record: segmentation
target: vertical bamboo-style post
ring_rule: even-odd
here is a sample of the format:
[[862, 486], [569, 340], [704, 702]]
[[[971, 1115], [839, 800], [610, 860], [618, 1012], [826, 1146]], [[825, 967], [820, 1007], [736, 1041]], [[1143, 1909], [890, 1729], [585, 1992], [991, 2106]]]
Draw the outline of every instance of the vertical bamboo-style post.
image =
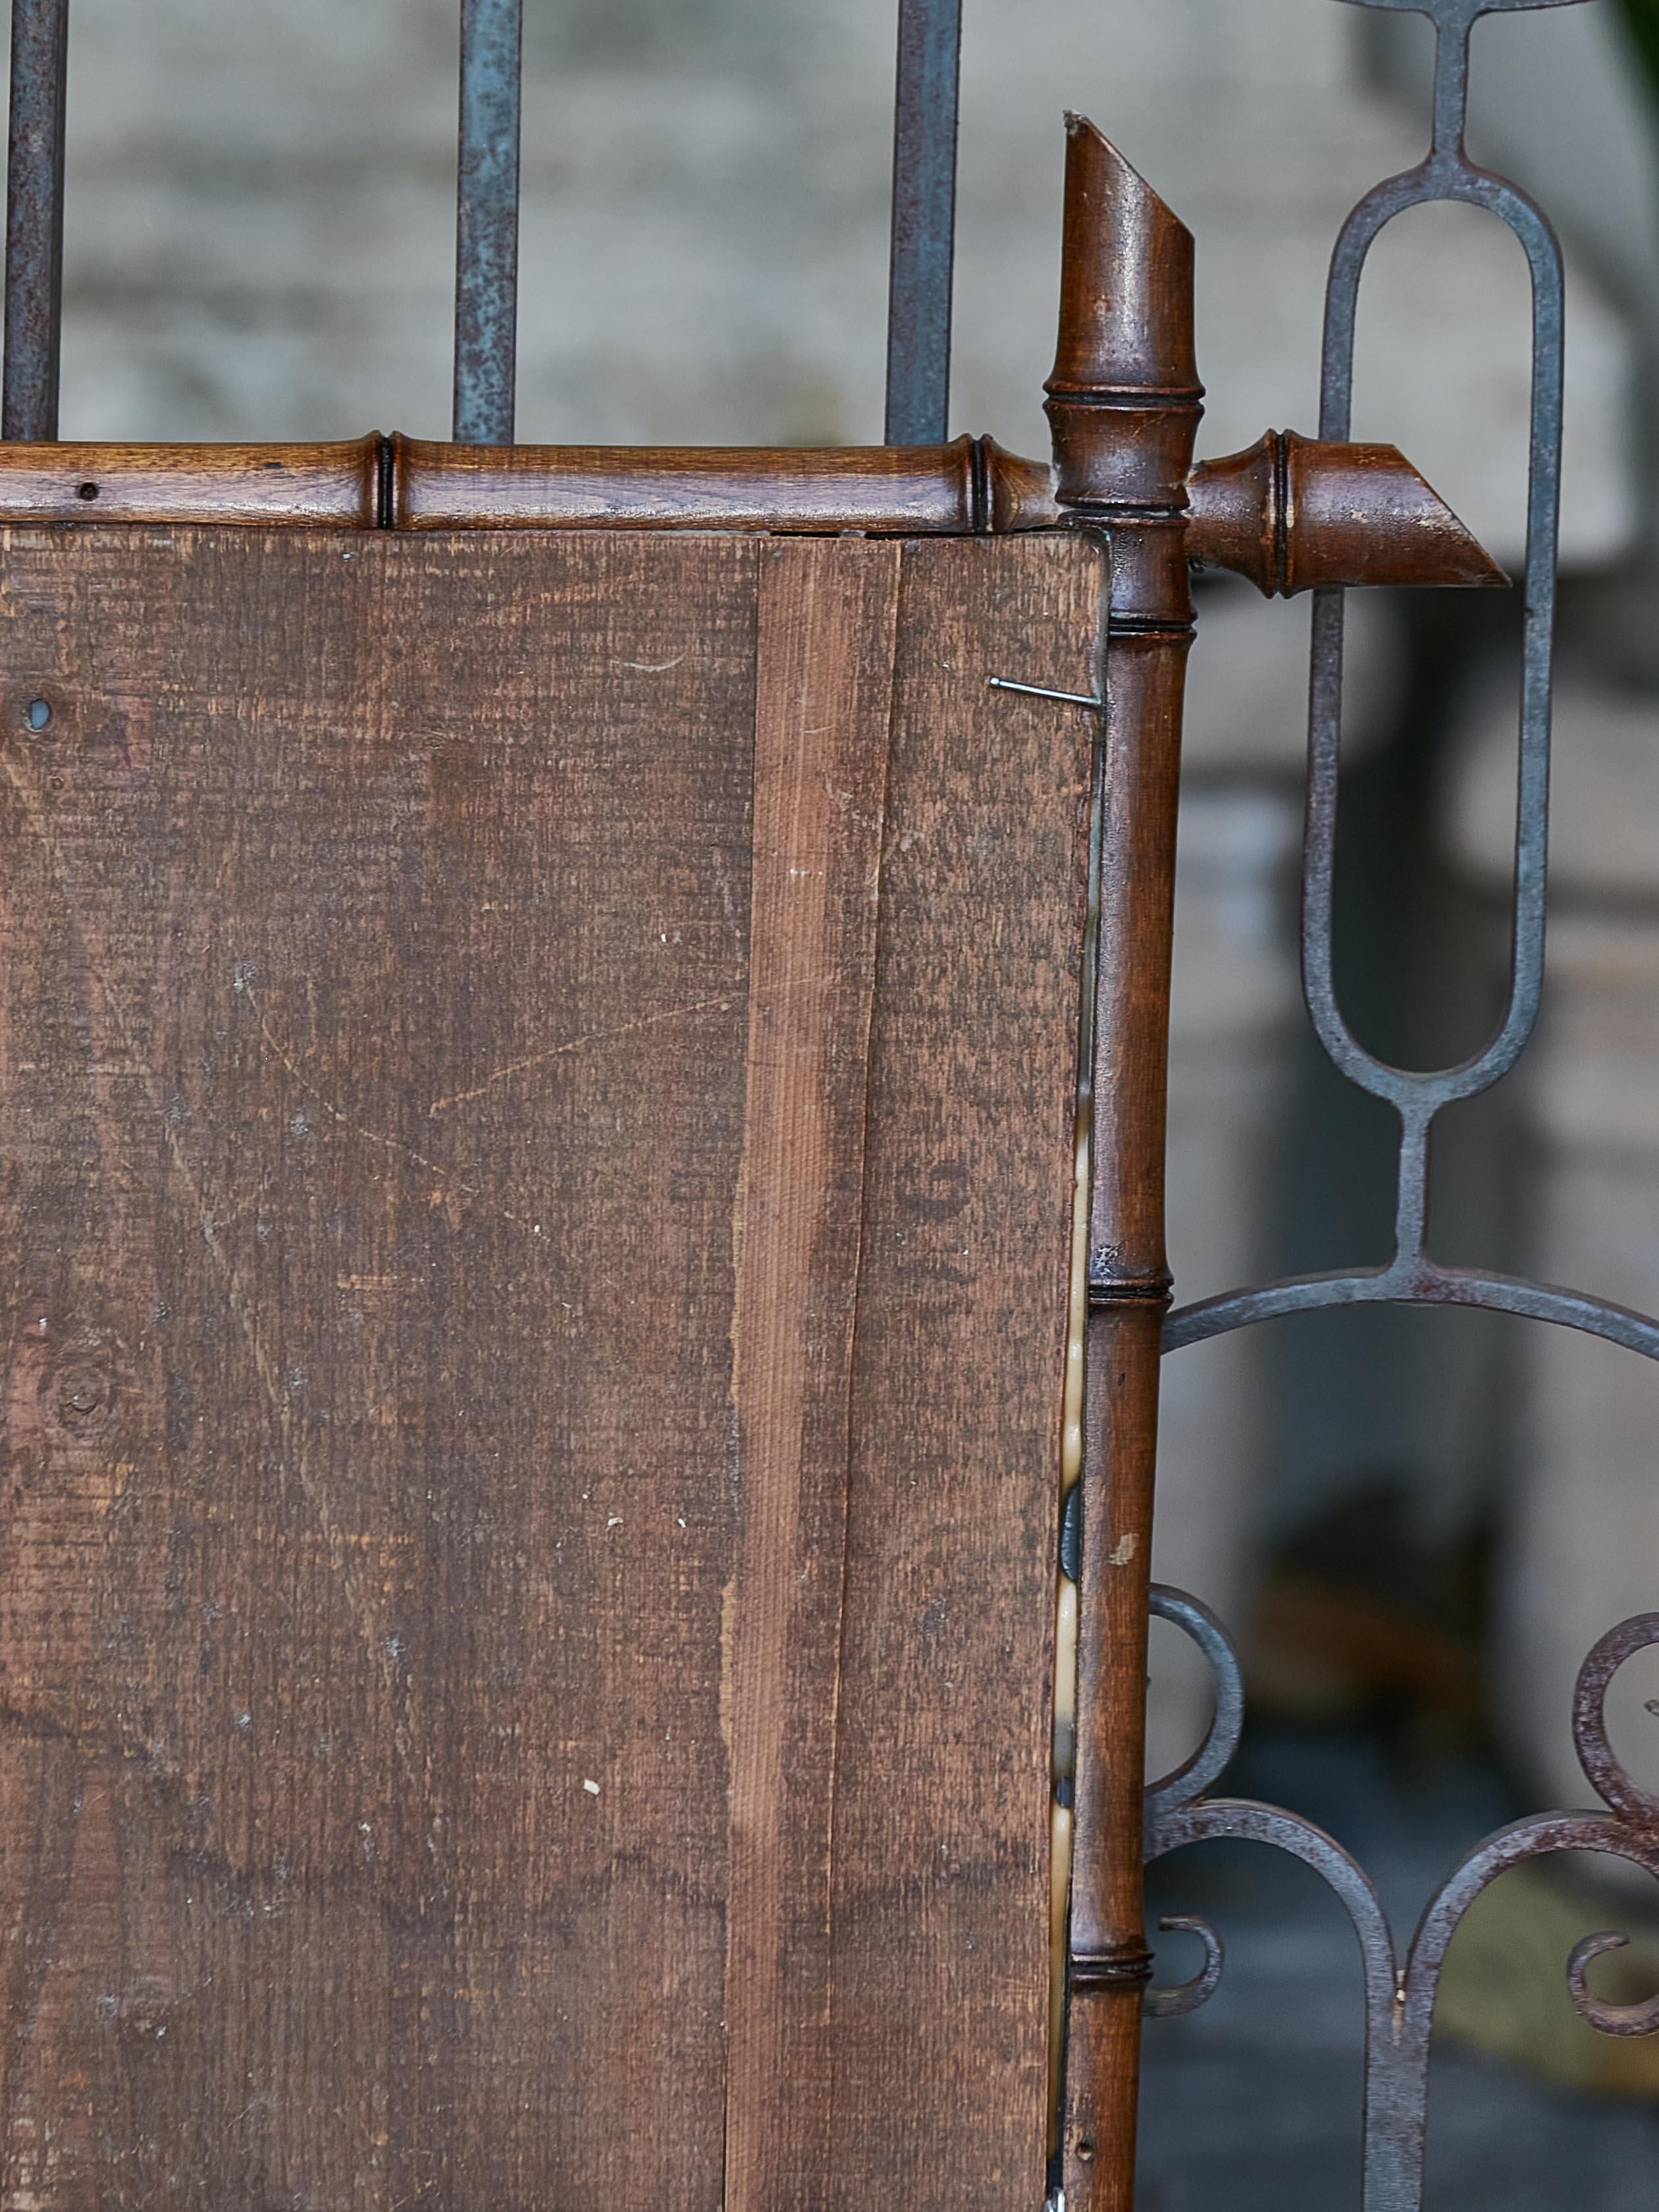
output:
[[1167, 1046], [1180, 731], [1193, 611], [1186, 564], [1186, 487], [1201, 408], [1193, 340], [1193, 246], [1190, 234], [1092, 125], [1069, 118], [1060, 343], [1048, 399], [1062, 506], [1109, 536], [1112, 591], [1108, 668], [1096, 1049], [1094, 1187], [1092, 1198], [1070, 2005], [1062, 2150], [1068, 2212], [1131, 2212], [1142, 1997], [1152, 1968], [1144, 1934], [1141, 1836], [1149, 1572], [1161, 1333], [1170, 1291], [1163, 1228]]

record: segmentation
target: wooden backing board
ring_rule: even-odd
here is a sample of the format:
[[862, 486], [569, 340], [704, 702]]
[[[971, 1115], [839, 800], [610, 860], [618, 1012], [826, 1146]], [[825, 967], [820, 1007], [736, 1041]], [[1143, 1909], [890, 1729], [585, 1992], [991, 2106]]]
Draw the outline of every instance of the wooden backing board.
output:
[[543, 2212], [549, 2207], [1006, 2207], [1041, 2199], [1046, 2017], [1047, 1714], [1089, 723], [1072, 708], [988, 692], [989, 674], [1088, 690], [1100, 609], [1099, 555], [1084, 541], [392, 535], [131, 528], [0, 535], [0, 1325], [7, 1348], [0, 1523], [0, 2207]]

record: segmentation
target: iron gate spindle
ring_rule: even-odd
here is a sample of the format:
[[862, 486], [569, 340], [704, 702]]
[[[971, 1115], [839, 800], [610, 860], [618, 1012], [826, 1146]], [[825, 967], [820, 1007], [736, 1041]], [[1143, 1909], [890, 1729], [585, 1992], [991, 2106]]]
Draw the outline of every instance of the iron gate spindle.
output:
[[962, 0], [900, 0], [892, 193], [890, 283], [884, 441], [890, 447], [941, 443], [947, 435], [955, 219]]
[[522, 85], [522, 0], [461, 0], [453, 438], [459, 444], [510, 446], [514, 437]]
[[[896, 76], [885, 442], [901, 446], [943, 442], [947, 430], [962, 0], [900, 0]], [[522, 0], [461, 0], [453, 438], [459, 443], [510, 445], [514, 433], [522, 82]], [[69, 0], [13, 0], [2, 437], [38, 442], [56, 439], [61, 309]]]
[[69, 0], [14, 0], [11, 37], [3, 370], [0, 391], [0, 439], [48, 441], [57, 437], [61, 322], [68, 19]]

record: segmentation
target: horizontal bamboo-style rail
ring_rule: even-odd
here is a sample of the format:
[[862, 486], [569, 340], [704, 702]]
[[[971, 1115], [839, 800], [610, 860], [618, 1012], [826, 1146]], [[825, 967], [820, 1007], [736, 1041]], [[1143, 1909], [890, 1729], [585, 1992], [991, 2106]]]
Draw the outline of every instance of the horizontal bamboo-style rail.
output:
[[1050, 466], [1005, 453], [991, 441], [963, 437], [945, 445], [839, 448], [484, 447], [392, 440], [391, 524], [404, 529], [595, 527], [836, 533], [974, 534], [1053, 526], [1059, 519]]
[[[981, 535], [1052, 528], [1065, 520], [1054, 465], [1009, 454], [988, 437], [931, 446], [819, 449], [494, 447], [376, 435], [334, 444], [178, 446], [20, 441], [0, 444], [0, 523], [216, 525], [438, 532], [592, 528], [789, 534]], [[1270, 594], [1342, 583], [1500, 584], [1501, 572], [1409, 463], [1390, 446], [1338, 446], [1273, 433], [1249, 453], [1195, 465], [1186, 477], [1185, 552], [1194, 564], [1235, 568]]]
[[962, 438], [941, 447], [808, 449], [493, 447], [373, 435], [352, 442], [296, 446], [15, 443], [0, 446], [0, 521], [186, 523], [429, 530], [573, 528], [685, 529], [829, 534], [842, 532], [965, 534], [1052, 526], [1059, 519], [1050, 466], [1003, 454], [991, 441]]

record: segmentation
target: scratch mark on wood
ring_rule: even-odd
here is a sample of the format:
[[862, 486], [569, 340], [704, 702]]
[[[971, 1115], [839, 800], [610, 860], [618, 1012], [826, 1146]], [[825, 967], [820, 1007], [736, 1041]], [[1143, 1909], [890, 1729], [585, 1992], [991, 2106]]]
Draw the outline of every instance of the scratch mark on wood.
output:
[[[497, 1069], [475, 1088], [433, 1101], [426, 1109], [430, 1117], [477, 1099], [502, 1082], [562, 1056], [621, 1039], [660, 1025], [708, 1012], [729, 1012], [743, 994], [729, 993], [721, 997], [706, 999], [665, 1009], [635, 1021], [562, 1041]], [[762, 1006], [787, 993], [820, 988], [836, 981], [840, 971], [832, 969], [822, 974], [792, 979], [769, 991], [755, 994]]]
[[431, 1118], [481, 1097], [501, 1083], [558, 1058], [643, 1032], [652, 1028], [708, 1012], [728, 1012], [742, 994], [730, 994], [676, 1006], [621, 1025], [567, 1039], [499, 1067], [473, 1088], [432, 1101], [426, 1110]]
[[435, 1161], [405, 1142], [357, 1122], [304, 1073], [295, 1057], [274, 1033], [250, 981], [244, 978], [239, 988], [252, 1007], [266, 1044], [295, 1082], [341, 1130], [370, 1145], [400, 1156], [465, 1198], [485, 1200], [495, 1217], [513, 1226], [528, 1229], [532, 1235], [540, 1235], [539, 1224], [493, 1205], [482, 1188], [464, 1180], [444, 1164]]
[[161, 1084], [139, 1042], [110, 980], [106, 959], [91, 940], [92, 903], [78, 897], [73, 871], [32, 779], [21, 770], [14, 748], [0, 752], [7, 779], [22, 804], [24, 817], [47, 854], [65, 910], [76, 915], [88, 944], [88, 979], [129, 1064], [141, 1081], [162, 1137], [170, 1168], [189, 1196], [204, 1243], [251, 1356], [261, 1390], [277, 1427], [304, 1498], [325, 1540], [331, 1570], [338, 1580], [366, 1650], [403, 1713], [397, 1735], [400, 1756], [408, 1761], [411, 1742], [404, 1688], [385, 1650], [385, 1638], [356, 1564], [342, 1540], [326, 1489], [313, 1478], [305, 1426], [295, 1420], [292, 1407], [254, 1318], [253, 1307], [215, 1224], [219, 1218], [209, 1205], [180, 1143]]

